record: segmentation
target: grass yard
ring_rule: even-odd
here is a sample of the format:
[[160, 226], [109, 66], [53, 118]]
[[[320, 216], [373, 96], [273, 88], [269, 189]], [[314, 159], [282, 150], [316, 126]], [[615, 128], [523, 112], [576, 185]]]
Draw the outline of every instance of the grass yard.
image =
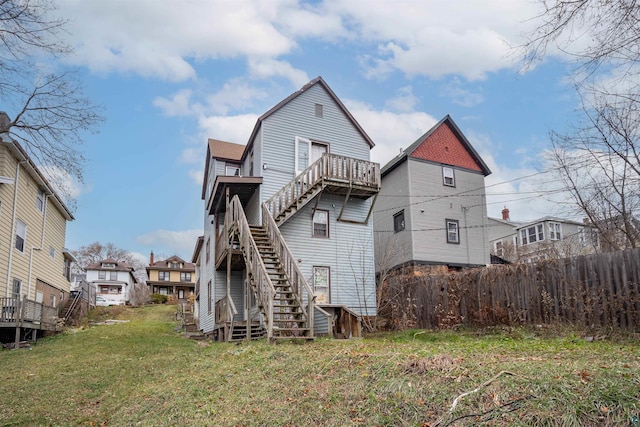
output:
[[607, 426], [640, 426], [640, 355], [638, 336], [612, 332], [586, 340], [576, 331], [540, 329], [497, 329], [486, 331], [411, 331], [376, 335], [365, 339], [345, 341], [320, 339], [308, 344], [282, 343], [271, 347], [262, 341], [247, 344], [201, 343], [183, 338], [176, 330], [173, 306], [158, 305], [139, 308], [110, 307], [96, 309], [92, 314], [94, 321], [107, 318], [126, 319], [130, 322], [75, 329], [40, 341], [30, 349], [0, 351], [0, 426], [80, 425], [89, 426], [356, 426], [386, 425], [391, 426]]

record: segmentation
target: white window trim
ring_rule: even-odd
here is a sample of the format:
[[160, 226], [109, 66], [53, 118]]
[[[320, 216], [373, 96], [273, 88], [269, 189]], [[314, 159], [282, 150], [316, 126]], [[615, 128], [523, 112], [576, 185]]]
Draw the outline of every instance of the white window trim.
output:
[[[37, 196], [36, 207], [39, 212], [44, 213], [45, 209], [46, 197], [44, 192], [41, 188], [37, 188]], [[41, 203], [41, 206], [38, 206], [38, 203]]]
[[[26, 251], [27, 228], [27, 224], [22, 221], [19, 218], [16, 223], [16, 227], [14, 239], [15, 239], [14, 246], [15, 249], [22, 253], [25, 253]], [[17, 238], [18, 236], [22, 238], [23, 240], [23, 247], [21, 251], [17, 246]], [[22, 224], [24, 231], [24, 235], [20, 235], [19, 233], [19, 229]]]
[[[557, 241], [562, 240], [562, 228], [561, 223], [557, 222], [550, 222], [549, 225], [549, 239], [552, 241]], [[557, 229], [556, 231], [556, 227], [557, 225]]]
[[[450, 219], [446, 219], [446, 239], [447, 243], [452, 244], [460, 244], [460, 228], [459, 221], [457, 220]], [[456, 240], [451, 240], [449, 237], [449, 225], [451, 224], [455, 224], [456, 226]]]
[[309, 154], [311, 151], [311, 140], [306, 138], [296, 136], [295, 139], [294, 155], [295, 163], [294, 161], [295, 174], [296, 176], [303, 171], [300, 167], [299, 162], [299, 143], [308, 143], [307, 160], [308, 164]]
[[[445, 166], [442, 167], [443, 181], [443, 185], [450, 187], [454, 187], [456, 186], [455, 179], [455, 172], [453, 168]], [[451, 175], [450, 178], [452, 179], [452, 183], [450, 184], [449, 185], [446, 181], [447, 176], [448, 178], [446, 171], [451, 171]]]

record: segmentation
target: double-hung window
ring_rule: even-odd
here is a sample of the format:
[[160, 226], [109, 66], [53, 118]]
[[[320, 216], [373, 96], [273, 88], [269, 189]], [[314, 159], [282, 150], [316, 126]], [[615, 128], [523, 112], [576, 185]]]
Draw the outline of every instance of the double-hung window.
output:
[[106, 271], [101, 270], [99, 271], [98, 272], [98, 279], [103, 280], [107, 279], [106, 278]]
[[190, 282], [191, 280], [191, 273], [189, 272], [181, 272], [180, 274], [180, 278], [181, 282]]
[[553, 223], [549, 223], [549, 236], [550, 240], [562, 240], [561, 228], [561, 224], [559, 223], [555, 223], [551, 222]]
[[312, 236], [315, 237], [325, 238], [329, 238], [329, 212], [326, 210], [322, 210], [316, 209], [313, 215], [313, 227]]
[[394, 228], [394, 232], [397, 233], [405, 229], [405, 223], [404, 210], [401, 210], [401, 211], [395, 214], [394, 215], [393, 220]]
[[160, 271], [158, 273], [158, 280], [161, 281], [169, 281], [170, 279], [170, 272]]
[[36, 206], [39, 212], [44, 212], [45, 200], [45, 195], [43, 190], [39, 188], [38, 189], [37, 191]]
[[15, 248], [24, 253], [25, 251], [25, 243], [26, 239], [27, 227], [25, 223], [20, 220], [18, 220], [16, 225]]
[[542, 224], [538, 224], [533, 226], [520, 230], [520, 235], [523, 246], [529, 244], [544, 240], [544, 228]]
[[460, 243], [459, 230], [459, 220], [446, 219], [446, 223], [447, 243], [451, 243], [458, 244]]
[[443, 183], [446, 187], [447, 186], [455, 187], [455, 178], [454, 169], [449, 167], [444, 167], [442, 168], [443, 176]]

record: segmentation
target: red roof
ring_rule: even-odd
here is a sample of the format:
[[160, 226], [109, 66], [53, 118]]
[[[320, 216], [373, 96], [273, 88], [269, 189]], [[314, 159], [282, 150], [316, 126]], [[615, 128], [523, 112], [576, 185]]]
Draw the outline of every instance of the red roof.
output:
[[414, 151], [409, 155], [412, 157], [454, 166], [476, 171], [482, 172], [482, 169], [456, 134], [447, 121], [445, 121], [424, 139]]

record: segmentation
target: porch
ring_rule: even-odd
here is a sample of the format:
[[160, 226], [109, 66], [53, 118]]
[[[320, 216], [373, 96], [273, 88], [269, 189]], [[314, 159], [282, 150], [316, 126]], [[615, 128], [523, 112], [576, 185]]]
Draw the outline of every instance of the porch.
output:
[[[64, 323], [58, 317], [59, 313], [58, 308], [45, 305], [41, 303], [23, 298], [0, 298], [0, 328], [3, 337], [15, 336], [15, 348], [18, 348], [19, 343], [31, 333], [34, 341], [37, 331], [58, 331], [62, 329]], [[15, 329], [15, 335], [13, 335], [12, 329]]]

